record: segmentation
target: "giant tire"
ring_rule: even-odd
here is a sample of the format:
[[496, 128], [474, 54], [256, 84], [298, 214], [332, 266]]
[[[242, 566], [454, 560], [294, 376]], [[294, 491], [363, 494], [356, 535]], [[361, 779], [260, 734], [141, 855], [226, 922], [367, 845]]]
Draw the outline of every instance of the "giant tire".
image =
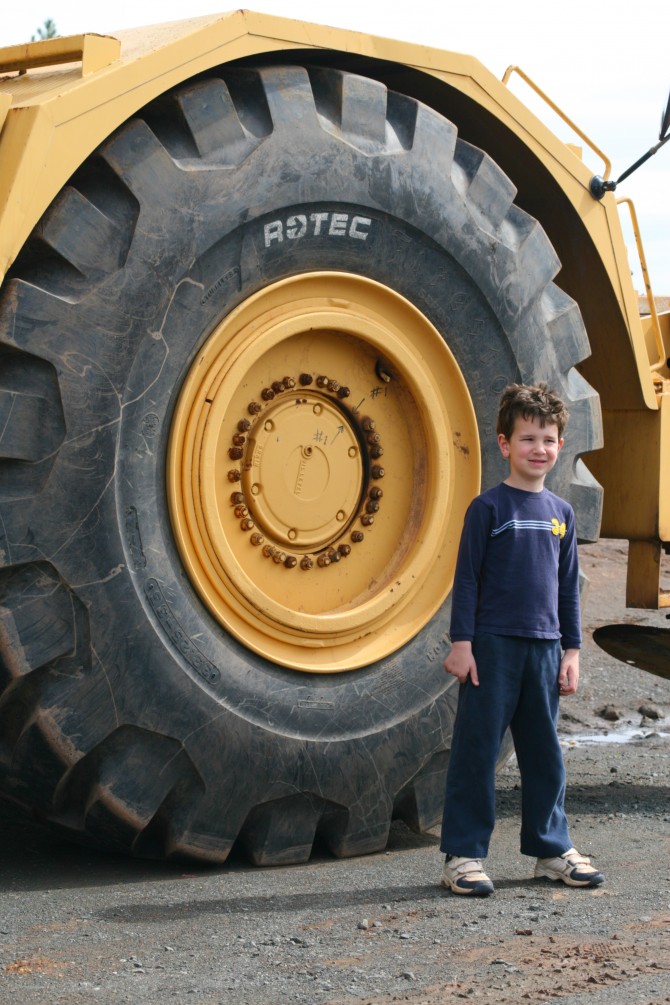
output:
[[[513, 205], [514, 187], [486, 155], [457, 139], [453, 124], [375, 81], [333, 71], [288, 68], [234, 71], [185, 86], [143, 110], [90, 157], [48, 210], [7, 279], [0, 308], [0, 507], [1, 791], [77, 837], [133, 853], [224, 861], [236, 841], [259, 864], [302, 861], [318, 835], [337, 856], [382, 849], [394, 814], [418, 829], [432, 827], [439, 817], [455, 696], [441, 665], [448, 646], [448, 587], [464, 506], [479, 481], [479, 441], [484, 488], [504, 473], [493, 435], [498, 392], [510, 380], [546, 379], [569, 401], [569, 439], [551, 484], [575, 505], [582, 539], [597, 536], [600, 493], [577, 458], [600, 443], [598, 399], [573, 368], [589, 351], [578, 308], [551, 282], [560, 265], [539, 225]], [[263, 529], [282, 538], [261, 558], [225, 511], [217, 481], [231, 431], [207, 439], [210, 406], [240, 419], [235, 366], [265, 415], [260, 386], [279, 377], [278, 396], [299, 394], [283, 383], [282, 352], [297, 379], [308, 334], [319, 325], [329, 379], [349, 383], [347, 352], [351, 351], [352, 402], [337, 396], [337, 385], [305, 388], [311, 409], [326, 407], [332, 429], [346, 426], [350, 458], [359, 455], [353, 502], [340, 468], [322, 484], [345, 500], [310, 551], [336, 558], [341, 536], [333, 520], [358, 528], [372, 481], [358, 392], [391, 383], [399, 405], [386, 424], [390, 476], [378, 522], [336, 567], [288, 568], [282, 518], [261, 513]], [[283, 405], [264, 426], [297, 437]], [[254, 342], [255, 326], [267, 342], [269, 370]], [[198, 381], [200, 364], [210, 368], [211, 399]], [[369, 585], [347, 586], [370, 562]], [[401, 528], [393, 524], [394, 501], [405, 507]], [[307, 377], [324, 376], [311, 358]], [[274, 313], [290, 334], [276, 335]], [[248, 483], [242, 501], [255, 513]]]

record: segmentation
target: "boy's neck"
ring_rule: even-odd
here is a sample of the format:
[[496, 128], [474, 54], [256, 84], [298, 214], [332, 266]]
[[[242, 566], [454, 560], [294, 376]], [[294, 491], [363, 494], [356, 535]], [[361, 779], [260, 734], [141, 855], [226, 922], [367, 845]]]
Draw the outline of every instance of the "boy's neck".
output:
[[510, 487], [524, 491], [535, 493], [540, 493], [544, 490], [545, 475], [537, 479], [523, 479], [511, 471], [510, 474], [503, 482]]

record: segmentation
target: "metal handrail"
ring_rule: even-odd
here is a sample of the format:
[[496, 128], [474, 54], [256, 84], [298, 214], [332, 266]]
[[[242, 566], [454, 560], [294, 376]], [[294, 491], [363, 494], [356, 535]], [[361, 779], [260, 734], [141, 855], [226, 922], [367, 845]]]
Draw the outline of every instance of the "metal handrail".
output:
[[647, 268], [646, 259], [634, 204], [630, 198], [622, 198], [617, 200], [617, 205], [627, 204], [629, 211], [647, 298], [658, 357], [658, 361], [650, 364], [650, 369], [655, 372], [667, 366], [667, 358], [654, 298]]
[[512, 74], [516, 72], [545, 102], [584, 142], [603, 162], [605, 166], [602, 177], [606, 181], [611, 173], [611, 163], [609, 159], [593, 142], [519, 66], [512, 65], [507, 68], [501, 82], [507, 85]]

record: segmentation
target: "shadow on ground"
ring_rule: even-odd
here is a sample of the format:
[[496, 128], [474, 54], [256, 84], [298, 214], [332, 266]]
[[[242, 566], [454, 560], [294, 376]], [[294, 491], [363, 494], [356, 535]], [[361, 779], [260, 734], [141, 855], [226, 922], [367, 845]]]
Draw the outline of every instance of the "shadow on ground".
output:
[[[14, 805], [0, 804], [2, 823], [0, 846], [0, 892], [84, 888], [136, 883], [170, 881], [176, 878], [248, 870], [257, 871], [240, 855], [232, 854], [225, 866], [208, 867], [192, 863], [155, 861], [105, 853], [69, 842], [53, 832], [45, 825], [26, 816]], [[624, 813], [634, 821], [635, 816], [658, 812], [659, 806], [670, 806], [670, 786], [631, 784], [614, 780], [607, 784], [586, 785], [582, 784], [568, 785], [565, 805], [569, 815], [607, 814], [615, 802], [617, 812]], [[392, 826], [386, 851], [395, 853], [439, 846], [437, 831], [421, 835], [415, 833], [397, 820]], [[501, 819], [519, 817], [521, 793], [517, 787], [500, 790], [497, 799], [497, 817]], [[334, 860], [324, 849], [316, 848], [310, 860], [312, 864]], [[407, 892], [407, 898], [422, 899], [423, 889], [413, 888]]]

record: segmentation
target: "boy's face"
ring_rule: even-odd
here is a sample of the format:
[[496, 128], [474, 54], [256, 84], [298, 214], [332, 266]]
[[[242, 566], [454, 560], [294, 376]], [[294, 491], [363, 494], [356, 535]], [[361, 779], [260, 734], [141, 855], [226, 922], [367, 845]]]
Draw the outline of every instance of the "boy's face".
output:
[[510, 468], [510, 475], [505, 481], [508, 485], [528, 491], [541, 491], [546, 476], [554, 466], [564, 441], [559, 437], [557, 424], [547, 422], [543, 427], [537, 418], [525, 419], [520, 417], [516, 419], [513, 432], [509, 440], [502, 434], [497, 437], [502, 456], [509, 460]]

